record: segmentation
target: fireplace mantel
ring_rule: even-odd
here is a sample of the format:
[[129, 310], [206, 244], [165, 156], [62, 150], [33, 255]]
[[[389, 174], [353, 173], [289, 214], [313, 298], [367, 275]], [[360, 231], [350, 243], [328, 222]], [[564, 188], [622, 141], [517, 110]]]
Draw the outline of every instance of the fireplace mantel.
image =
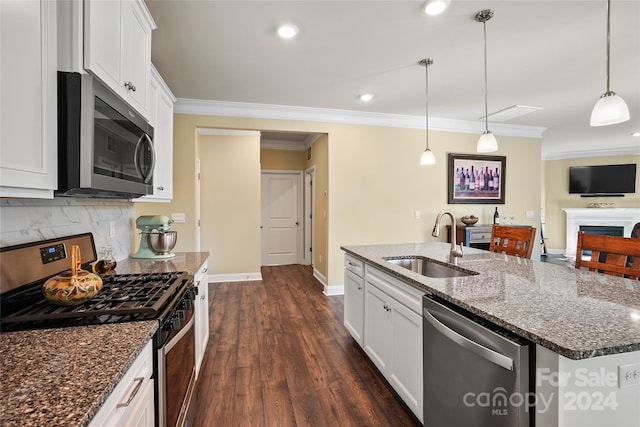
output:
[[576, 254], [577, 239], [577, 235], [580, 226], [620, 226], [624, 227], [624, 237], [630, 236], [633, 226], [640, 221], [640, 208], [562, 208], [566, 213], [566, 237], [565, 256], [575, 258]]

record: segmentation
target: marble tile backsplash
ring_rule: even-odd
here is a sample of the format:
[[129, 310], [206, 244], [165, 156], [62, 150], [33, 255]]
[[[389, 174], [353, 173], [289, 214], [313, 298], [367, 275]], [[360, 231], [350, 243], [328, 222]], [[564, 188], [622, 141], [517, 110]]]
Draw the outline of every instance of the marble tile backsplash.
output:
[[[95, 244], [98, 252], [101, 246], [109, 245], [113, 247], [116, 260], [127, 258], [131, 253], [133, 223], [135, 218], [134, 204], [125, 200], [86, 199], [76, 198], [55, 198], [53, 199], [0, 199], [0, 247], [10, 246], [25, 243], [88, 232], [93, 233]], [[111, 221], [115, 226], [115, 237], [109, 237], [109, 229]]]

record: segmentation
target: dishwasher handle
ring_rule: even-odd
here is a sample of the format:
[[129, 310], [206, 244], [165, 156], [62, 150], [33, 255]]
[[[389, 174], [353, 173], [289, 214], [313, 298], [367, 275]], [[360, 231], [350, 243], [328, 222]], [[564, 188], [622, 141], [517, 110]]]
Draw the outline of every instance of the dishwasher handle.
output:
[[483, 358], [490, 362], [510, 371], [514, 371], [514, 360], [502, 354], [481, 345], [473, 341], [451, 329], [442, 323], [431, 314], [425, 307], [423, 311], [425, 319], [442, 334], [457, 344]]

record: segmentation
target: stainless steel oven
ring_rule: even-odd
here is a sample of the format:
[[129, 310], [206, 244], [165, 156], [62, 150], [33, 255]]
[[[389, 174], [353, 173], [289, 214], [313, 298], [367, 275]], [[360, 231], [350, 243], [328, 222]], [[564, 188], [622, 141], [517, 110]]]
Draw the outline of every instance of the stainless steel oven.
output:
[[156, 337], [160, 341], [156, 343], [157, 372], [157, 381], [158, 413], [157, 426], [187, 426], [191, 424], [188, 413], [189, 404], [195, 387], [195, 345], [194, 312], [192, 296], [196, 293], [190, 289], [188, 294], [179, 304], [161, 328]]
[[96, 78], [87, 74], [64, 72], [58, 72], [58, 167], [59, 171], [57, 195], [95, 197], [127, 198], [138, 197], [152, 192], [155, 157], [153, 142], [154, 131], [149, 122]]

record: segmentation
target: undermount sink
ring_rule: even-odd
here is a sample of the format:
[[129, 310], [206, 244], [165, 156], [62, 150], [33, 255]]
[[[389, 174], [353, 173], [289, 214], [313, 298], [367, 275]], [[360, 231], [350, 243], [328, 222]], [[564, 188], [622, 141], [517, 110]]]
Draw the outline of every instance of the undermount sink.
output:
[[386, 261], [407, 269], [411, 271], [428, 277], [437, 278], [441, 278], [462, 277], [480, 274], [472, 271], [449, 267], [443, 264], [438, 263], [425, 257], [417, 256], [412, 256], [410, 257], [388, 257], [382, 258]]

